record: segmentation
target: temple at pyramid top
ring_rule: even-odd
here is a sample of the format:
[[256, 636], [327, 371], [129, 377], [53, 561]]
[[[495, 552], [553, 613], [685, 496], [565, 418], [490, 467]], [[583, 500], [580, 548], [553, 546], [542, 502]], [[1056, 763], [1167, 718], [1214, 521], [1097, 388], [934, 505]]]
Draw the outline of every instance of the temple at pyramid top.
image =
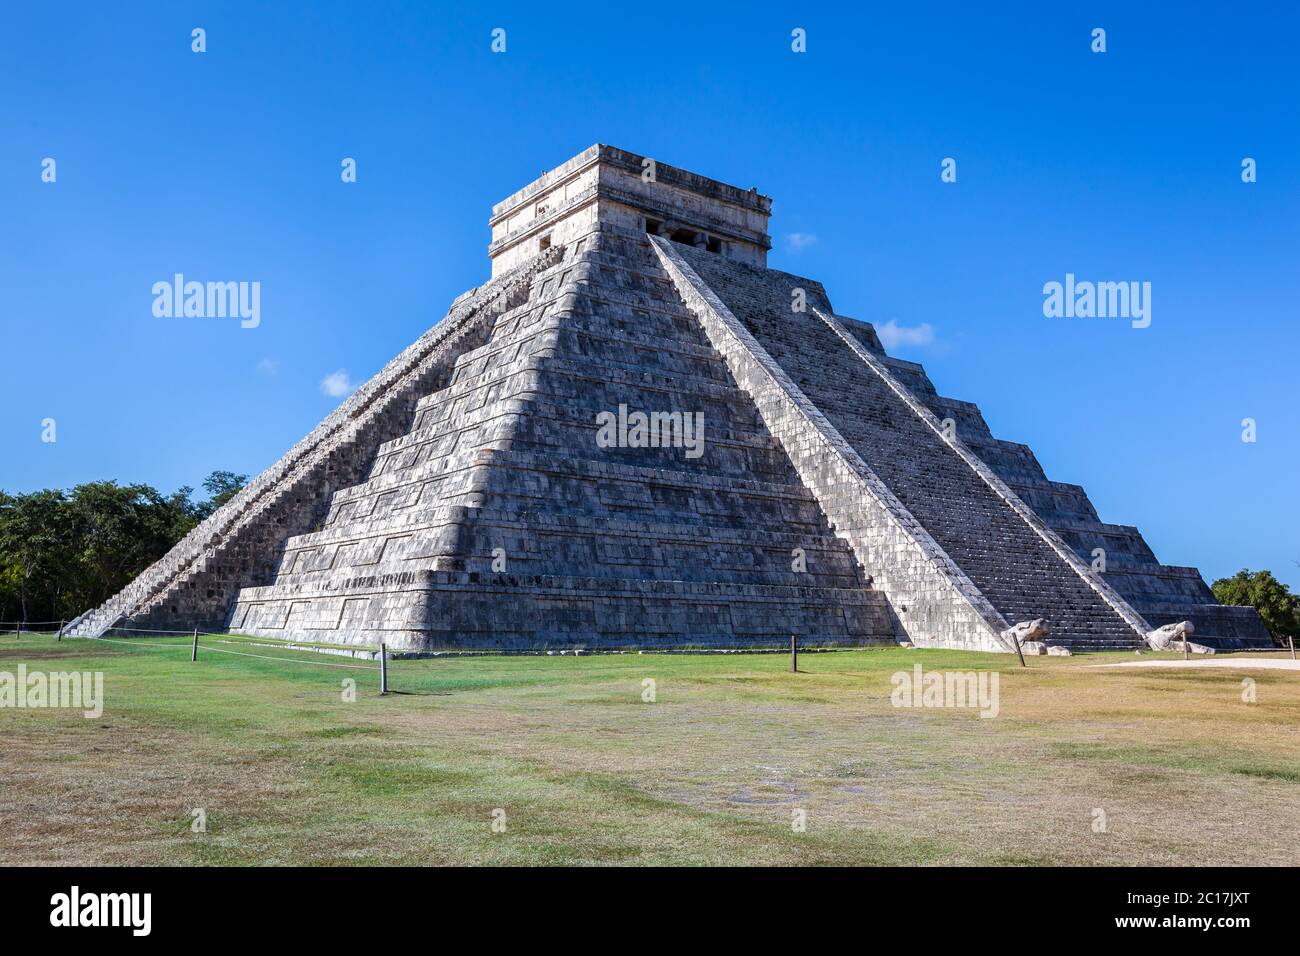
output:
[[595, 144], [492, 207], [490, 252], [493, 278], [551, 247], [564, 245], [602, 223], [662, 236], [763, 268], [771, 245], [767, 229], [772, 200], [753, 189], [746, 190], [609, 145]]

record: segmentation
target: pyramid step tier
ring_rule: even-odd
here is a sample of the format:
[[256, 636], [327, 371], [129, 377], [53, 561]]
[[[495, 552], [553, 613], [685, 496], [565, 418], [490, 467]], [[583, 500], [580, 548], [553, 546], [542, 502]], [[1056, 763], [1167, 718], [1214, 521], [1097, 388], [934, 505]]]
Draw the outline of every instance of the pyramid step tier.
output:
[[467, 572], [427, 571], [242, 590], [230, 622], [232, 630], [255, 636], [304, 639], [341, 644], [387, 643], [395, 647], [430, 651], [442, 649], [511, 650], [719, 647], [788, 647], [791, 636], [817, 646], [861, 646], [896, 642], [891, 610], [882, 594], [868, 590], [553, 576], [492, 575]]

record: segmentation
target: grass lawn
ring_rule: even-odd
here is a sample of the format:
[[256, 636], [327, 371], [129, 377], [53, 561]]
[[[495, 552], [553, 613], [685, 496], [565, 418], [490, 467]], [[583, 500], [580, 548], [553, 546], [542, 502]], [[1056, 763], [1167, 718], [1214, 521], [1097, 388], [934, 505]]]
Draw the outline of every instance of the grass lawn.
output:
[[[188, 639], [144, 647], [29, 635], [0, 637], [0, 671], [103, 671], [105, 710], [97, 720], [69, 711], [0, 708], [0, 864], [62, 864], [1300, 864], [1300, 675], [1296, 672], [1093, 668], [1132, 654], [1030, 659], [1025, 671], [1010, 656], [899, 648], [801, 655], [798, 675], [783, 655], [481, 657], [394, 661], [389, 668], [393, 693], [381, 699], [372, 663], [205, 637], [209, 646], [301, 662], [209, 652], [190, 664]], [[975, 710], [894, 708], [890, 676], [919, 662], [927, 669], [1000, 671], [1000, 714], [983, 720]], [[207, 833], [190, 831], [194, 808], [206, 811]], [[1256, 681], [1257, 703], [1241, 700], [1244, 677]], [[357, 680], [356, 702], [341, 699], [344, 678]], [[642, 701], [644, 679], [655, 680], [656, 701]], [[806, 833], [791, 828], [794, 810], [806, 812]], [[505, 833], [492, 831], [496, 808], [505, 810]]]

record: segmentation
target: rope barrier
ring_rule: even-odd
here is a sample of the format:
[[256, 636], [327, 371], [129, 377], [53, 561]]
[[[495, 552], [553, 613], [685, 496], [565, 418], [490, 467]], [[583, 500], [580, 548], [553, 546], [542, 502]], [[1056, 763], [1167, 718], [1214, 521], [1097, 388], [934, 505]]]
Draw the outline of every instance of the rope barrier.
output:
[[214, 647], [210, 645], [201, 645], [204, 651], [230, 654], [234, 655], [314, 666], [323, 666], [340, 667], [376, 671], [380, 668], [364, 665], [302, 660], [264, 655], [252, 654]]
[[[365, 665], [305, 660], [240, 652], [208, 645], [201, 645], [204, 652], [211, 652], [313, 666], [339, 667], [377, 671], [378, 667]], [[92, 639], [121, 645], [157, 650], [176, 649], [189, 650], [191, 645], [178, 643], [170, 644], [148, 644], [137, 641], [125, 641], [102, 637]]]

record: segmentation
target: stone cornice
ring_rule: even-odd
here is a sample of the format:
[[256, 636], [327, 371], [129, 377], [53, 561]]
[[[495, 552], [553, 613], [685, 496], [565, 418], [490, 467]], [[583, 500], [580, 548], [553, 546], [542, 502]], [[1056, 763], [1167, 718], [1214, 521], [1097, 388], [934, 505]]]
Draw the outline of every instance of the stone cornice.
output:
[[[604, 144], [596, 144], [557, 167], [546, 172], [536, 180], [493, 206], [490, 223], [493, 227], [522, 205], [566, 183], [597, 164], [612, 166], [640, 176], [645, 156]], [[772, 199], [753, 190], [745, 190], [656, 160], [656, 181], [705, 196], [714, 201], [724, 203], [766, 216], [770, 214]]]

